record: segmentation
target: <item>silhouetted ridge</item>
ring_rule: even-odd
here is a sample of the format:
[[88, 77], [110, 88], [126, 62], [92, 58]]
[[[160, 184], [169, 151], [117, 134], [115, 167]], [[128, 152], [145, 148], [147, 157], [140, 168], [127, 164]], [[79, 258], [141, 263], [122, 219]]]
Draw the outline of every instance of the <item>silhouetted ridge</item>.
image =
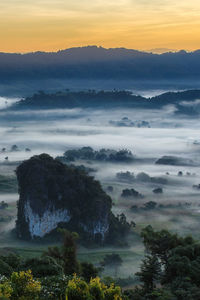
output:
[[174, 78], [179, 79], [194, 78], [196, 79], [200, 77], [200, 54], [199, 50], [192, 52], [187, 52], [183, 50], [178, 52], [170, 52], [162, 54], [156, 54], [121, 48], [113, 48], [107, 49], [100, 47], [92, 46], [84, 47], [72, 48], [55, 52], [37, 52], [24, 54], [12, 53], [0, 53], [0, 79], [5, 80], [36, 79], [61, 78], [74, 79], [134, 79], [139, 80], [144, 79], [148, 80], [161, 79], [170, 79]]
[[[13, 109], [51, 109], [56, 108], [74, 108], [79, 107], [84, 108], [89, 107], [93, 108], [97, 107], [110, 108], [116, 107], [145, 108], [160, 108], [166, 105], [173, 104], [177, 107], [176, 113], [191, 114], [198, 114], [199, 110], [195, 101], [196, 100], [200, 99], [200, 90], [191, 90], [179, 92], [171, 92], [165, 93], [161, 95], [150, 98], [146, 98], [138, 95], [134, 95], [128, 91], [99, 91], [99, 92], [92, 90], [76, 92], [70, 91], [69, 90], [50, 94], [44, 92], [40, 92], [32, 96], [18, 102], [10, 108]], [[184, 101], [189, 103], [189, 105], [185, 105]]]

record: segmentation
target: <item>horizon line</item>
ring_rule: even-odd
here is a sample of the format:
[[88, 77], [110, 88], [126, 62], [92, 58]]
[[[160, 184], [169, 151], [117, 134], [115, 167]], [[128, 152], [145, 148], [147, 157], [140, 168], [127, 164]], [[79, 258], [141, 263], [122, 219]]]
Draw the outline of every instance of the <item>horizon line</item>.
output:
[[33, 51], [21, 52], [11, 52], [1, 51], [0, 49], [0, 54], [19, 54], [24, 55], [29, 54], [40, 53], [44, 53], [51, 54], [56, 53], [54, 54], [61, 52], [74, 49], [94, 48], [95, 48], [107, 50], [120, 50], [136, 51], [142, 53], [146, 53], [150, 54], [161, 55], [167, 53], [177, 53], [181, 52], [192, 53], [199, 51], [200, 49], [191, 50], [183, 49], [170, 49], [163, 47], [164, 48], [161, 47], [149, 49], [138, 49], [134, 48], [118, 47], [109, 47], [109, 48], [101, 46], [95, 45], [84, 45], [82, 46], [74, 46], [53, 51], [37, 50]]

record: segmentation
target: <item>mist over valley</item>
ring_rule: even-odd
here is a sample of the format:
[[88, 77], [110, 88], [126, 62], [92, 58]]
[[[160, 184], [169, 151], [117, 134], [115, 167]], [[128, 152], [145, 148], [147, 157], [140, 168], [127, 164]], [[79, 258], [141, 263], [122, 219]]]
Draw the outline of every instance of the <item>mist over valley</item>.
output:
[[[197, 96], [200, 91], [164, 94], [157, 90], [156, 96], [154, 91], [150, 92], [144, 90], [138, 101], [148, 101], [148, 97], [156, 97], [159, 103], [149, 105], [145, 108], [143, 104], [126, 106], [126, 100], [122, 108], [123, 96], [120, 100], [120, 107], [111, 104], [106, 108], [92, 104], [85, 107], [77, 104], [73, 107], [56, 108], [56, 101], [52, 107], [44, 106], [40, 109], [38, 105], [34, 109], [34, 97], [20, 102], [20, 98], [1, 98], [0, 123], [1, 148], [0, 153], [0, 202], [4, 201], [9, 205], [9, 209], [0, 210], [1, 230], [1, 250], [8, 247], [19, 253], [24, 253], [29, 256], [41, 253], [47, 244], [53, 244], [49, 240], [45, 242], [38, 242], [18, 240], [15, 233], [15, 223], [17, 216], [16, 202], [19, 198], [15, 170], [23, 161], [42, 153], [46, 153], [66, 164], [80, 168], [100, 182], [103, 189], [112, 199], [112, 211], [115, 216], [124, 214], [129, 222], [134, 222], [136, 225], [131, 234], [127, 236], [125, 245], [121, 248], [118, 243], [113, 247], [106, 245], [101, 249], [95, 246], [88, 250], [85, 246], [80, 246], [78, 253], [80, 259], [87, 259], [97, 265], [106, 253], [119, 253], [124, 260], [117, 276], [122, 277], [133, 276], [138, 269], [144, 253], [141, 239], [139, 235], [142, 228], [150, 224], [157, 230], [165, 229], [185, 235], [190, 234], [200, 239], [198, 228], [200, 217], [200, 175], [199, 170], [200, 162], [199, 155], [200, 147], [199, 124], [198, 114], [194, 113], [189, 114], [184, 111], [177, 114], [177, 109], [181, 106], [186, 107], [190, 106], [196, 113], [196, 108], [199, 104]], [[113, 276], [112, 269], [105, 269], [105, 274]], [[31, 104], [24, 109], [22, 104], [27, 102]], [[105, 93], [104, 102], [108, 101]], [[86, 100], [88, 93], [84, 91]]]

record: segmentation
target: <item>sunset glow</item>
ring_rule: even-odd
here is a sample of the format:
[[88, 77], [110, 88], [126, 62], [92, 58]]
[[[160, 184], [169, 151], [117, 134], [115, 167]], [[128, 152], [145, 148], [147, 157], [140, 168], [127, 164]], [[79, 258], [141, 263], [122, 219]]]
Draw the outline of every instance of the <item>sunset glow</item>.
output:
[[65, 48], [90, 45], [100, 45], [107, 48], [112, 47], [122, 47], [146, 50], [157, 48], [182, 49], [192, 50], [200, 48], [200, 2], [197, 0], [186, 1], [160, 0], [95, 0], [91, 1], [87, 0], [76, 0], [72, 1], [66, 0], [2, 0], [0, 3], [0, 38], [1, 42], [0, 51], [13, 52], [24, 52], [40, 50], [49, 51], [54, 51]]

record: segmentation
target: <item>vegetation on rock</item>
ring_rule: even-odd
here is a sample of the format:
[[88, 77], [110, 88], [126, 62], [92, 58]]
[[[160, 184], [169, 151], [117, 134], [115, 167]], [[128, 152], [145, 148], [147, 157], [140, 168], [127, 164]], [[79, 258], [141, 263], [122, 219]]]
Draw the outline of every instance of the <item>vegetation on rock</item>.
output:
[[20, 196], [18, 204], [18, 213], [16, 225], [17, 233], [18, 237], [25, 239], [41, 238], [50, 233], [60, 226], [79, 233], [80, 241], [97, 243], [114, 242], [120, 239], [123, 241], [125, 237], [130, 231], [131, 227], [126, 221], [115, 217], [111, 211], [112, 201], [110, 197], [103, 190], [99, 182], [93, 179], [93, 177], [89, 176], [83, 171], [66, 165], [46, 154], [35, 156], [24, 162], [18, 167], [16, 172], [19, 185], [19, 190]]

